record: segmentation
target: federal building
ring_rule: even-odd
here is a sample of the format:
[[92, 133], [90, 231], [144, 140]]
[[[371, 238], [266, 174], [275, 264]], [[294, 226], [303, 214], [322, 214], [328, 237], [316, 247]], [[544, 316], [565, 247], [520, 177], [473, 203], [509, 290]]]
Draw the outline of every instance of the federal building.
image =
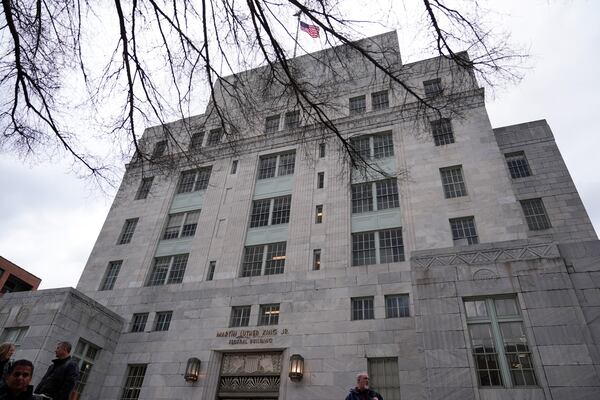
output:
[[[49, 365], [56, 340], [70, 340], [82, 371], [75, 398], [117, 400], [148, 399], [344, 399], [358, 372], [369, 371], [372, 386], [388, 400], [600, 399], [600, 243], [546, 121], [520, 122], [506, 127], [492, 127], [485, 106], [484, 91], [471, 72], [442, 57], [402, 64], [396, 31], [358, 41], [363, 50], [400, 79], [392, 79], [347, 45], [297, 57], [287, 62], [335, 126], [335, 132], [310, 117], [310, 112], [265, 74], [274, 72], [265, 66], [217, 81], [205, 114], [146, 129], [140, 144], [156, 163], [133, 156], [76, 288], [5, 294], [0, 301], [1, 336], [19, 341], [18, 357], [33, 359], [37, 367], [34, 383]], [[252, 107], [230, 93], [244, 84], [249, 89]], [[216, 112], [219, 103], [227, 118]]]

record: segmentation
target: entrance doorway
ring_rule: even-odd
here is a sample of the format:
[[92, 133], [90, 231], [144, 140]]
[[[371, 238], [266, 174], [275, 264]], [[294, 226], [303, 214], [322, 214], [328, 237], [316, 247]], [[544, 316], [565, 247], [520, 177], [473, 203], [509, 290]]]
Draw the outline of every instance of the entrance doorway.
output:
[[282, 352], [249, 352], [247, 353], [224, 353], [222, 359], [217, 396], [219, 400], [274, 400], [278, 399], [281, 376]]

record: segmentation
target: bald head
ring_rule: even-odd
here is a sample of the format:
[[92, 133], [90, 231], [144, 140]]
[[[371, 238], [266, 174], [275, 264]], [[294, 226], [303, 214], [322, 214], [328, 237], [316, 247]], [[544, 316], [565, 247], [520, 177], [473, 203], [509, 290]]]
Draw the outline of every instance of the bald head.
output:
[[356, 378], [357, 382], [356, 385], [357, 389], [362, 390], [364, 390], [368, 388], [369, 382], [369, 377], [367, 373], [366, 372], [362, 372], [358, 374], [357, 374]]

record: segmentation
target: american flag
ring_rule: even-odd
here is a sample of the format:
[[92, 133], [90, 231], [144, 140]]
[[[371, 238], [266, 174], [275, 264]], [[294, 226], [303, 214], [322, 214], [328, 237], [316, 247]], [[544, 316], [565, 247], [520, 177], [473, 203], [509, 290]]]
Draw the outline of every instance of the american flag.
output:
[[300, 28], [301, 30], [306, 32], [313, 38], [315, 38], [319, 37], [319, 27], [315, 25], [308, 24], [303, 22], [300, 22]]

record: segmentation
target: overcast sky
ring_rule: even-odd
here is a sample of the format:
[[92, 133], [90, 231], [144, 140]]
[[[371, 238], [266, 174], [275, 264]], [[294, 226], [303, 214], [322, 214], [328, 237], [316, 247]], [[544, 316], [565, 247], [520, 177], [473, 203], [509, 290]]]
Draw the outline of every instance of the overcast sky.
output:
[[[600, 24], [596, 21], [600, 15], [600, 2], [503, 1], [493, 19], [511, 33], [513, 40], [526, 48], [531, 56], [524, 78], [519, 84], [506, 86], [487, 96], [487, 107], [492, 126], [497, 127], [546, 118], [554, 133], [556, 140], [597, 232], [600, 232], [600, 173], [597, 153], [600, 148], [599, 124], [594, 115], [600, 110], [600, 74], [596, 73], [599, 64]], [[58, 163], [26, 163], [9, 154], [0, 154], [0, 255], [28, 270], [42, 279], [41, 288], [75, 286], [108, 212], [114, 193], [101, 193], [89, 182], [77, 178], [68, 167]], [[400, 31], [401, 50], [409, 46], [410, 36]], [[403, 62], [415, 61], [408, 52], [403, 54]]]

